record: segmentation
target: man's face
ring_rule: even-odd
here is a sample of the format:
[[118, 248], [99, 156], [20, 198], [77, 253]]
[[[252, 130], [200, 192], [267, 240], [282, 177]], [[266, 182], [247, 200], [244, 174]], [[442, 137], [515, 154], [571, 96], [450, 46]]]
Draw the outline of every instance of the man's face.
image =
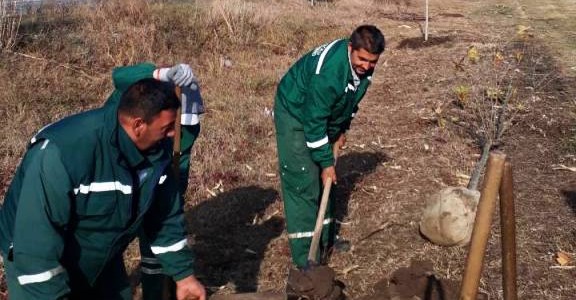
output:
[[148, 150], [156, 145], [157, 143], [166, 138], [174, 136], [175, 130], [174, 124], [176, 119], [177, 110], [163, 110], [150, 121], [152, 122], [146, 123], [140, 119], [140, 123], [137, 124], [135, 129], [136, 135], [136, 141], [134, 141], [138, 149], [142, 151]]
[[349, 44], [350, 57], [351, 65], [354, 71], [360, 76], [362, 76], [374, 69], [379, 58], [380, 54], [373, 54], [369, 52], [362, 48], [353, 50]]

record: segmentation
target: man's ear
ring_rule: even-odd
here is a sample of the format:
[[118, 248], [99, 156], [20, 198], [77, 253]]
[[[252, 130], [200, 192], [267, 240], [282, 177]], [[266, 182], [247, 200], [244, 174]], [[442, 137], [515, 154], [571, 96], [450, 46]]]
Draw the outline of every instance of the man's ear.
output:
[[131, 119], [131, 126], [134, 133], [136, 137], [139, 137], [144, 129], [145, 125], [146, 124], [142, 118], [138, 117], [134, 117], [132, 118]]

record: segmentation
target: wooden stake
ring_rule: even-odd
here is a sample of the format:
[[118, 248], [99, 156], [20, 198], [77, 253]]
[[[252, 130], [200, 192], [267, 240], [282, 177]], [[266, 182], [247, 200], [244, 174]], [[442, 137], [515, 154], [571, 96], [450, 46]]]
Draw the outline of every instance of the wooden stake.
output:
[[502, 264], [503, 295], [504, 300], [517, 300], [516, 266], [515, 215], [514, 198], [513, 175], [511, 162], [505, 162], [502, 180], [500, 187], [500, 214], [501, 222]]
[[477, 292], [481, 275], [483, 260], [489, 236], [492, 219], [496, 204], [496, 199], [501, 182], [506, 155], [500, 152], [494, 152], [490, 154], [484, 181], [484, 187], [482, 191], [478, 206], [470, 245], [459, 299], [462, 300], [472, 300], [476, 299]]

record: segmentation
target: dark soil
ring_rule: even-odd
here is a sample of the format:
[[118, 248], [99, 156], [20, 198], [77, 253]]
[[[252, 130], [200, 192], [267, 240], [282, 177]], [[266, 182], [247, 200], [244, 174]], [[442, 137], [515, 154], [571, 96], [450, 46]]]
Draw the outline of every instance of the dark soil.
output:
[[458, 283], [456, 282], [440, 278], [434, 272], [433, 267], [433, 263], [429, 261], [413, 261], [409, 267], [404, 267], [399, 269], [394, 272], [389, 280], [382, 280], [375, 285], [374, 289], [375, 291], [373, 295], [360, 298], [360, 300], [378, 300], [401, 299], [443, 300], [456, 299], [458, 295]]

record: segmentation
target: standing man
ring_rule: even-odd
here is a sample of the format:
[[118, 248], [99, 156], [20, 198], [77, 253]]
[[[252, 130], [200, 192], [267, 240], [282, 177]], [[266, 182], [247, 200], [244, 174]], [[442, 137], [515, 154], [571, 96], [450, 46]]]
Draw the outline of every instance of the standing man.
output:
[[[112, 75], [115, 90], [106, 102], [105, 106], [117, 106], [123, 92], [131, 85], [139, 80], [150, 78], [180, 86], [183, 93], [182, 98], [182, 115], [176, 120], [182, 124], [180, 149], [179, 172], [177, 180], [180, 193], [184, 197], [188, 184], [191, 154], [191, 150], [200, 132], [200, 123], [199, 115], [203, 113], [204, 109], [197, 82], [192, 70], [188, 64], [179, 64], [169, 67], [159, 67], [150, 63], [142, 63], [134, 65], [115, 68]], [[175, 286], [172, 281], [168, 280], [160, 262], [151, 249], [149, 242], [145, 236], [140, 236], [139, 242], [141, 258], [141, 272], [142, 294], [143, 300], [176, 299]]]
[[174, 174], [170, 168], [170, 139], [174, 134], [174, 124], [179, 103], [172, 85], [152, 79], [143, 79], [133, 84], [121, 95], [118, 105], [111, 105], [65, 118], [44, 128], [34, 136], [9, 188], [0, 211], [0, 251], [3, 255], [10, 299], [132, 299], [132, 294], [121, 255], [137, 234], [145, 235], [165, 272], [177, 282], [177, 299], [206, 299], [204, 287], [194, 276], [192, 251], [187, 247], [184, 213]]
[[[277, 144], [282, 190], [288, 235], [293, 263], [301, 269], [306, 267], [308, 254], [317, 216], [323, 183], [329, 178], [336, 184], [335, 158], [346, 141], [345, 134], [370, 83], [373, 71], [385, 46], [384, 35], [373, 25], [364, 25], [355, 29], [349, 39], [339, 39], [320, 46], [304, 56], [291, 67], [278, 86], [274, 107]], [[324, 222], [321, 247], [324, 253], [334, 240], [335, 233], [331, 207], [328, 208]]]

